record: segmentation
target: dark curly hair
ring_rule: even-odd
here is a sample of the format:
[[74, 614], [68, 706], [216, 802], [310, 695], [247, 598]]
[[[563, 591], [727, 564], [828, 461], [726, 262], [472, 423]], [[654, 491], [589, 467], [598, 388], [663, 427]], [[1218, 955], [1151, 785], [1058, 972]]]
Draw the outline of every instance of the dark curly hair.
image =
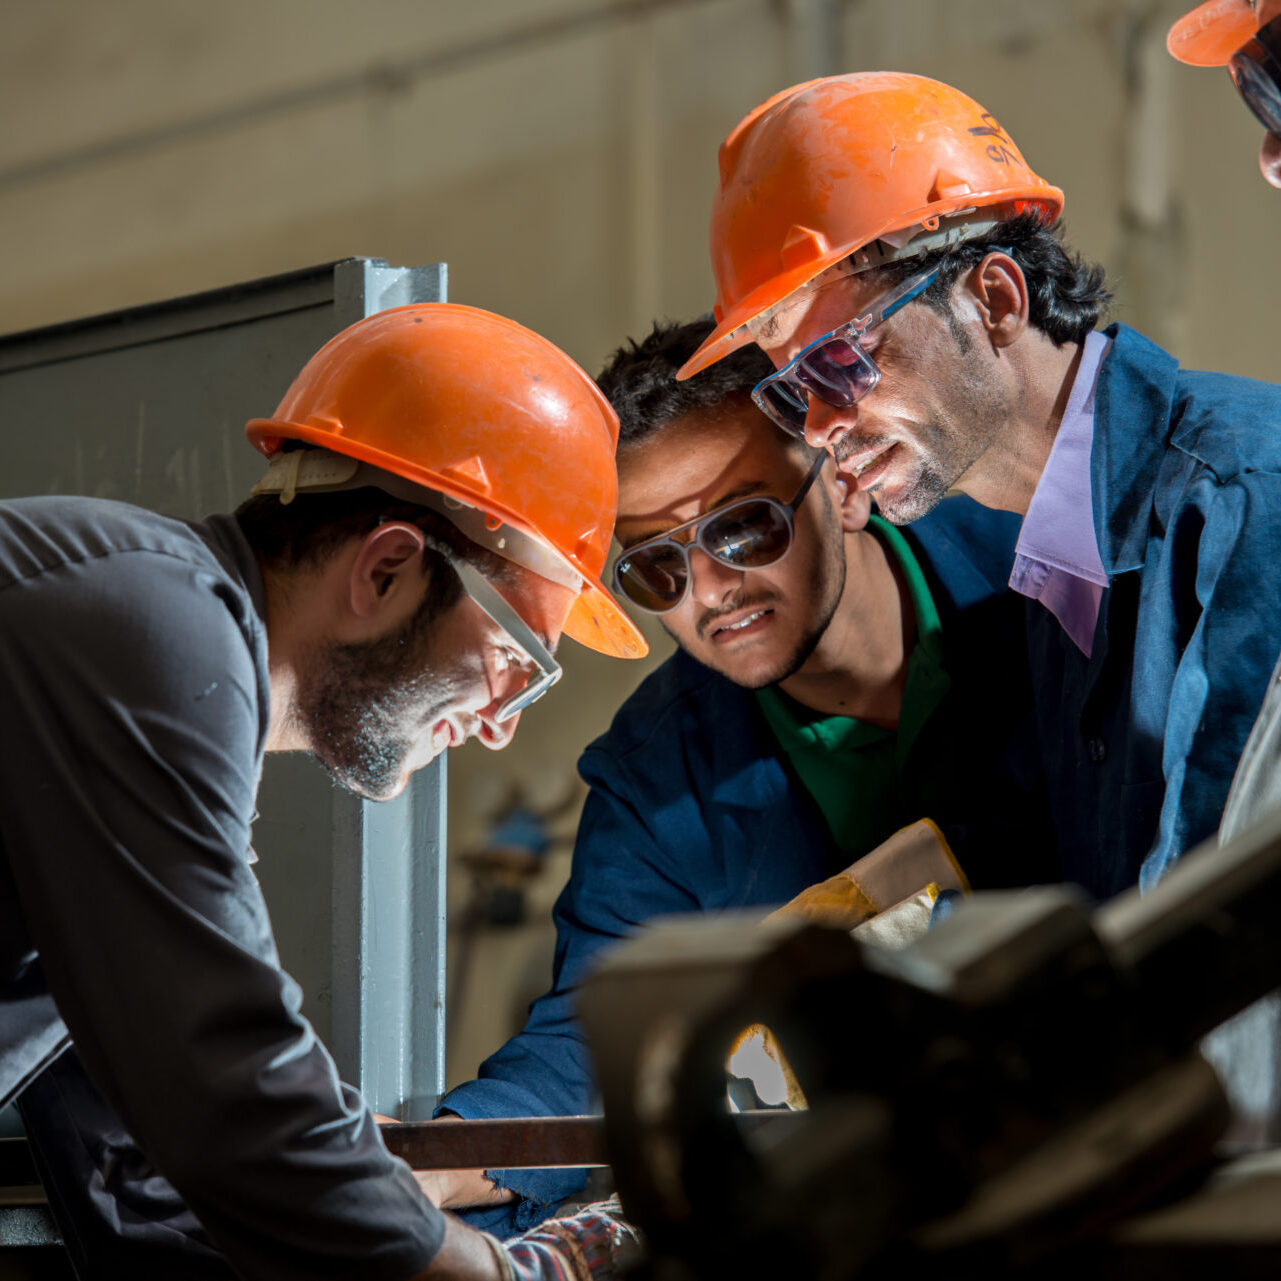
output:
[[689, 413], [714, 410], [734, 401], [746, 401], [755, 385], [774, 370], [770, 360], [754, 344], [742, 348], [686, 381], [677, 383], [675, 373], [711, 333], [716, 323], [709, 314], [684, 323], [658, 322], [642, 342], [630, 340], [614, 352], [596, 381], [620, 418], [619, 450], [643, 441]]
[[1082, 341], [1104, 315], [1112, 297], [1103, 267], [1067, 250], [1062, 243], [1060, 220], [1048, 225], [1034, 212], [1028, 212], [1002, 223], [980, 237], [873, 270], [887, 289], [912, 275], [938, 265], [941, 273], [921, 299], [943, 315], [951, 317], [949, 298], [956, 281], [992, 251], [1006, 252], [1020, 267], [1028, 284], [1030, 322], [1057, 345]]

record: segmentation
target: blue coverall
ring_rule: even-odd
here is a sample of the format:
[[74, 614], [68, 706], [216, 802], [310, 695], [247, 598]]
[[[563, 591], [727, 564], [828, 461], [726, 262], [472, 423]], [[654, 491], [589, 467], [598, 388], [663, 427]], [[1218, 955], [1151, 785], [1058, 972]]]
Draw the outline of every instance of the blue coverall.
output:
[[[592, 1110], [594, 1091], [588, 1054], [573, 1016], [573, 991], [601, 949], [657, 915], [780, 904], [849, 864], [855, 855], [837, 848], [814, 802], [794, 775], [752, 695], [679, 652], [648, 678], [619, 710], [608, 732], [584, 751], [579, 770], [590, 787], [577, 837], [571, 877], [554, 910], [558, 938], [551, 991], [533, 1004], [525, 1028], [481, 1065], [479, 1077], [446, 1095], [441, 1107], [468, 1118], [574, 1114]], [[925, 572], [940, 618], [951, 691], [920, 732], [902, 767], [907, 822], [928, 815], [940, 824], [974, 885], [991, 887], [1054, 879], [1057, 869], [1035, 755], [1022, 599], [1005, 590], [1020, 521], [957, 497], [903, 531]], [[467, 1213], [469, 1221], [501, 1234], [529, 1226], [582, 1184], [579, 1172], [561, 1170], [495, 1171], [499, 1181], [522, 1195], [517, 1205]]]
[[1104, 590], [1091, 658], [1084, 657], [1047, 610], [1029, 603], [1029, 642], [1041, 744], [1065, 879], [1078, 883], [1097, 899], [1105, 899], [1137, 883], [1150, 888], [1181, 854], [1216, 831], [1237, 762], [1264, 694], [1281, 640], [1281, 386], [1214, 373], [1182, 372], [1174, 358], [1135, 331], [1117, 324], [1097, 383], [1091, 471], [1094, 524], [1109, 587]]

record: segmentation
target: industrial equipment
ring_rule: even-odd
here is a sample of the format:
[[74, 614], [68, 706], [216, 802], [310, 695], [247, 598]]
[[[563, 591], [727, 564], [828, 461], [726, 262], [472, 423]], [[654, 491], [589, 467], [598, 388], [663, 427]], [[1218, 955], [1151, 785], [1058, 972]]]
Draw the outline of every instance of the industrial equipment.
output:
[[[1191, 853], [1152, 894], [1131, 891], [1096, 910], [1064, 887], [980, 895], [916, 944], [897, 953], [865, 947], [841, 932], [742, 918], [676, 920], [652, 929], [613, 952], [582, 990], [580, 1009], [596, 1058], [605, 1108], [607, 1144], [625, 1214], [645, 1232], [651, 1253], [644, 1275], [658, 1281], [803, 1277], [823, 1281], [900, 1276], [978, 1277], [1080, 1275], [1165, 1277], [1274, 1275], [1281, 1262], [1281, 1166], [1265, 1167], [1234, 1183], [1205, 1183], [1230, 1112], [1219, 1082], [1196, 1048], [1201, 1037], [1281, 980], [1281, 936], [1273, 919], [1281, 877], [1280, 813], [1221, 849], [1213, 842]], [[725, 1109], [725, 1055], [737, 1032], [754, 1022], [767, 1025], [783, 1048], [810, 1104], [786, 1123], [748, 1132]]]

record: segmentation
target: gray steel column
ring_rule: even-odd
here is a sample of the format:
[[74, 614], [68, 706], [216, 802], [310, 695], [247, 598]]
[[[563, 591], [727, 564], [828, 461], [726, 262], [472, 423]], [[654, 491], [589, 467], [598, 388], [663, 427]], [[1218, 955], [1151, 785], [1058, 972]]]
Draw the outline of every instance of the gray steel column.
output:
[[[375, 1110], [406, 1120], [427, 1119], [444, 1089], [445, 923], [446, 859], [446, 763], [443, 754], [433, 766], [418, 773], [401, 798], [376, 804], [335, 792], [334, 829], [346, 837], [335, 841], [333, 872], [333, 1015], [330, 1045], [343, 1076], [359, 1086]], [[335, 308], [340, 327], [381, 310], [411, 303], [446, 300], [446, 264], [395, 269], [380, 261], [356, 258], [335, 267]]]
[[338, 1063], [348, 1080], [357, 1081], [375, 1109], [408, 1120], [427, 1120], [443, 1090], [445, 985], [445, 769], [443, 756], [436, 767], [421, 771], [399, 799], [378, 805], [335, 794], [336, 855], [333, 870], [333, 1045], [353, 1061]]
[[[82, 493], [128, 501], [187, 519], [231, 509], [247, 496], [264, 463], [242, 436], [246, 420], [272, 411], [299, 368], [333, 333], [367, 314], [404, 303], [444, 299], [446, 267], [394, 268], [379, 260], [350, 259], [200, 294], [0, 338], [0, 420], [8, 428], [0, 495]], [[414, 1119], [426, 1115], [443, 1087], [445, 772], [443, 760], [418, 774], [403, 798], [376, 806], [339, 791], [309, 757], [273, 756], [266, 761], [254, 834], [259, 876], [267, 898], [283, 963], [304, 987], [304, 1009], [343, 1073], [381, 1111]]]

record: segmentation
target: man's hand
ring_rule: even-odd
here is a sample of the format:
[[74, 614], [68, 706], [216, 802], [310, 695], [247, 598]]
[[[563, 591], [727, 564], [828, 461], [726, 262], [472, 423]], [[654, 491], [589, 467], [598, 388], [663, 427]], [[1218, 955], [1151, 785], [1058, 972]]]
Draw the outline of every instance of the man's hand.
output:
[[903, 828], [838, 874], [808, 888], [770, 915], [781, 918], [804, 918], [821, 925], [850, 930], [907, 899], [913, 899], [928, 886], [969, 892], [969, 885], [944, 836], [932, 821], [923, 819]]
[[486, 1176], [483, 1169], [433, 1170], [414, 1171], [415, 1178], [424, 1194], [441, 1209], [453, 1209], [502, 1204], [515, 1199], [511, 1189], [499, 1187]]
[[[510, 1189], [500, 1188], [486, 1177], [483, 1169], [415, 1170], [414, 1175], [422, 1192], [440, 1209], [458, 1209], [501, 1204], [513, 1200], [516, 1196]], [[454, 1113], [446, 1112], [433, 1119], [436, 1124], [446, 1124], [459, 1119]], [[375, 1113], [375, 1119], [381, 1124], [397, 1124], [394, 1118]]]

